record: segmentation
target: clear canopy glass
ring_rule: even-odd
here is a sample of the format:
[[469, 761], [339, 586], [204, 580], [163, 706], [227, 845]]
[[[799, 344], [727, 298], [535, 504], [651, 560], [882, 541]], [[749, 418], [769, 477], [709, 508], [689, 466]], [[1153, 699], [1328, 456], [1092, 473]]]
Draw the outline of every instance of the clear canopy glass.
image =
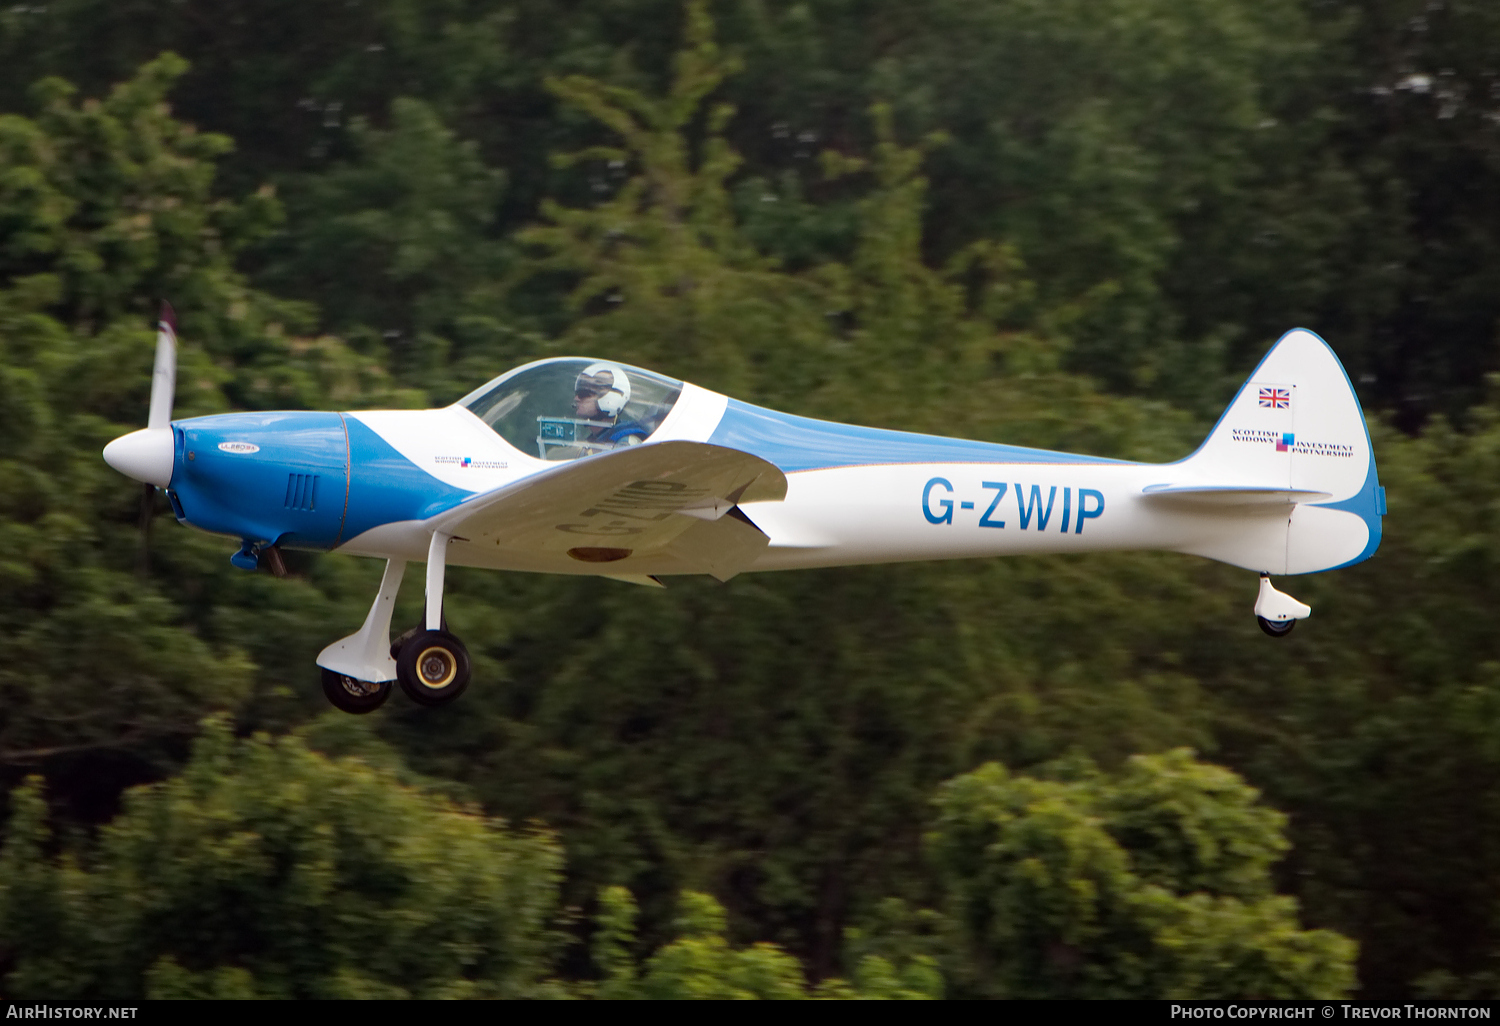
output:
[[679, 398], [683, 383], [650, 372], [609, 361], [574, 358], [559, 358], [522, 366], [495, 379], [458, 401], [517, 449], [549, 461], [567, 460], [644, 441], [655, 432]]

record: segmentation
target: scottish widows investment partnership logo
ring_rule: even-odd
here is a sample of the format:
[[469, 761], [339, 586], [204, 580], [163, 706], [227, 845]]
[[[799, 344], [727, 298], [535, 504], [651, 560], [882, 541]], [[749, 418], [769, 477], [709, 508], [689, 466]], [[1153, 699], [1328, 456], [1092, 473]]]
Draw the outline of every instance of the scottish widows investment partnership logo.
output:
[[477, 460], [467, 456], [436, 456], [433, 461], [438, 464], [449, 464], [460, 468], [491, 469], [507, 469], [509, 464], [505, 461]]
[[1292, 432], [1280, 432], [1262, 428], [1230, 428], [1233, 442], [1257, 444], [1274, 444], [1275, 451], [1306, 455], [1345, 458], [1354, 458], [1355, 446], [1349, 443], [1337, 443], [1301, 440]]

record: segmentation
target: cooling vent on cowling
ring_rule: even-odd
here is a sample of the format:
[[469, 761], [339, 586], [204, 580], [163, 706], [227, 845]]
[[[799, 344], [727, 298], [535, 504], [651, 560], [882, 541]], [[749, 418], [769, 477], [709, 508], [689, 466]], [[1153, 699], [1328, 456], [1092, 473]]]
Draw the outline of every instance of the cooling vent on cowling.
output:
[[289, 473], [284, 506], [289, 509], [308, 511], [314, 511], [319, 475]]

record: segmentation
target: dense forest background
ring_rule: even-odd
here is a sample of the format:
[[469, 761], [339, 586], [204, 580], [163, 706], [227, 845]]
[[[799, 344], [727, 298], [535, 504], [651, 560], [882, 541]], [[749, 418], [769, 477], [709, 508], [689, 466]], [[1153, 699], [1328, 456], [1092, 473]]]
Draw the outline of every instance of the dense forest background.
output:
[[[58, 0], [0, 10], [0, 636], [14, 640], [0, 682], [0, 996], [1500, 996], [1500, 348], [1500, 5], [1473, 0], [579, 0], [347, 0], [343, 3]], [[380, 575], [373, 561], [293, 553], [285, 580], [230, 567], [235, 542], [181, 529], [158, 507], [148, 566], [141, 566], [137, 488], [100, 460], [104, 442], [145, 422], [156, 301], [179, 310], [178, 417], [234, 409], [444, 405], [519, 361], [568, 352], [618, 358], [793, 413], [1151, 461], [1186, 456], [1273, 339], [1300, 324], [1330, 340], [1364, 400], [1390, 509], [1382, 551], [1362, 566], [1286, 585], [1317, 612], [1285, 641], [1256, 630], [1254, 575], [1183, 556], [1110, 554], [671, 581], [669, 589], [453, 570], [447, 614], [475, 658], [475, 686], [453, 707], [428, 711], [396, 699], [368, 718], [328, 711], [312, 660], [323, 645], [359, 625]], [[397, 620], [416, 623], [422, 598], [408, 586]]]

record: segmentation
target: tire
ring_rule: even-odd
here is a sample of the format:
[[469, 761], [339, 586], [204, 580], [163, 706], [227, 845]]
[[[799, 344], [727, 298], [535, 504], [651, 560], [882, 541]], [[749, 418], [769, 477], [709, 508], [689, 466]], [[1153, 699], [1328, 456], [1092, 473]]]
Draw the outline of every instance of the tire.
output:
[[457, 638], [443, 630], [427, 630], [419, 633], [402, 645], [397, 661], [398, 680], [403, 690], [417, 704], [429, 707], [446, 705], [460, 696], [469, 684], [471, 668], [467, 650]]
[[358, 715], [371, 712], [383, 705], [392, 691], [391, 682], [367, 682], [322, 667], [322, 685], [325, 696], [332, 705], [344, 712]]
[[1284, 637], [1290, 633], [1297, 623], [1295, 619], [1282, 622], [1274, 622], [1262, 617], [1257, 616], [1256, 618], [1261, 630], [1270, 637]]

